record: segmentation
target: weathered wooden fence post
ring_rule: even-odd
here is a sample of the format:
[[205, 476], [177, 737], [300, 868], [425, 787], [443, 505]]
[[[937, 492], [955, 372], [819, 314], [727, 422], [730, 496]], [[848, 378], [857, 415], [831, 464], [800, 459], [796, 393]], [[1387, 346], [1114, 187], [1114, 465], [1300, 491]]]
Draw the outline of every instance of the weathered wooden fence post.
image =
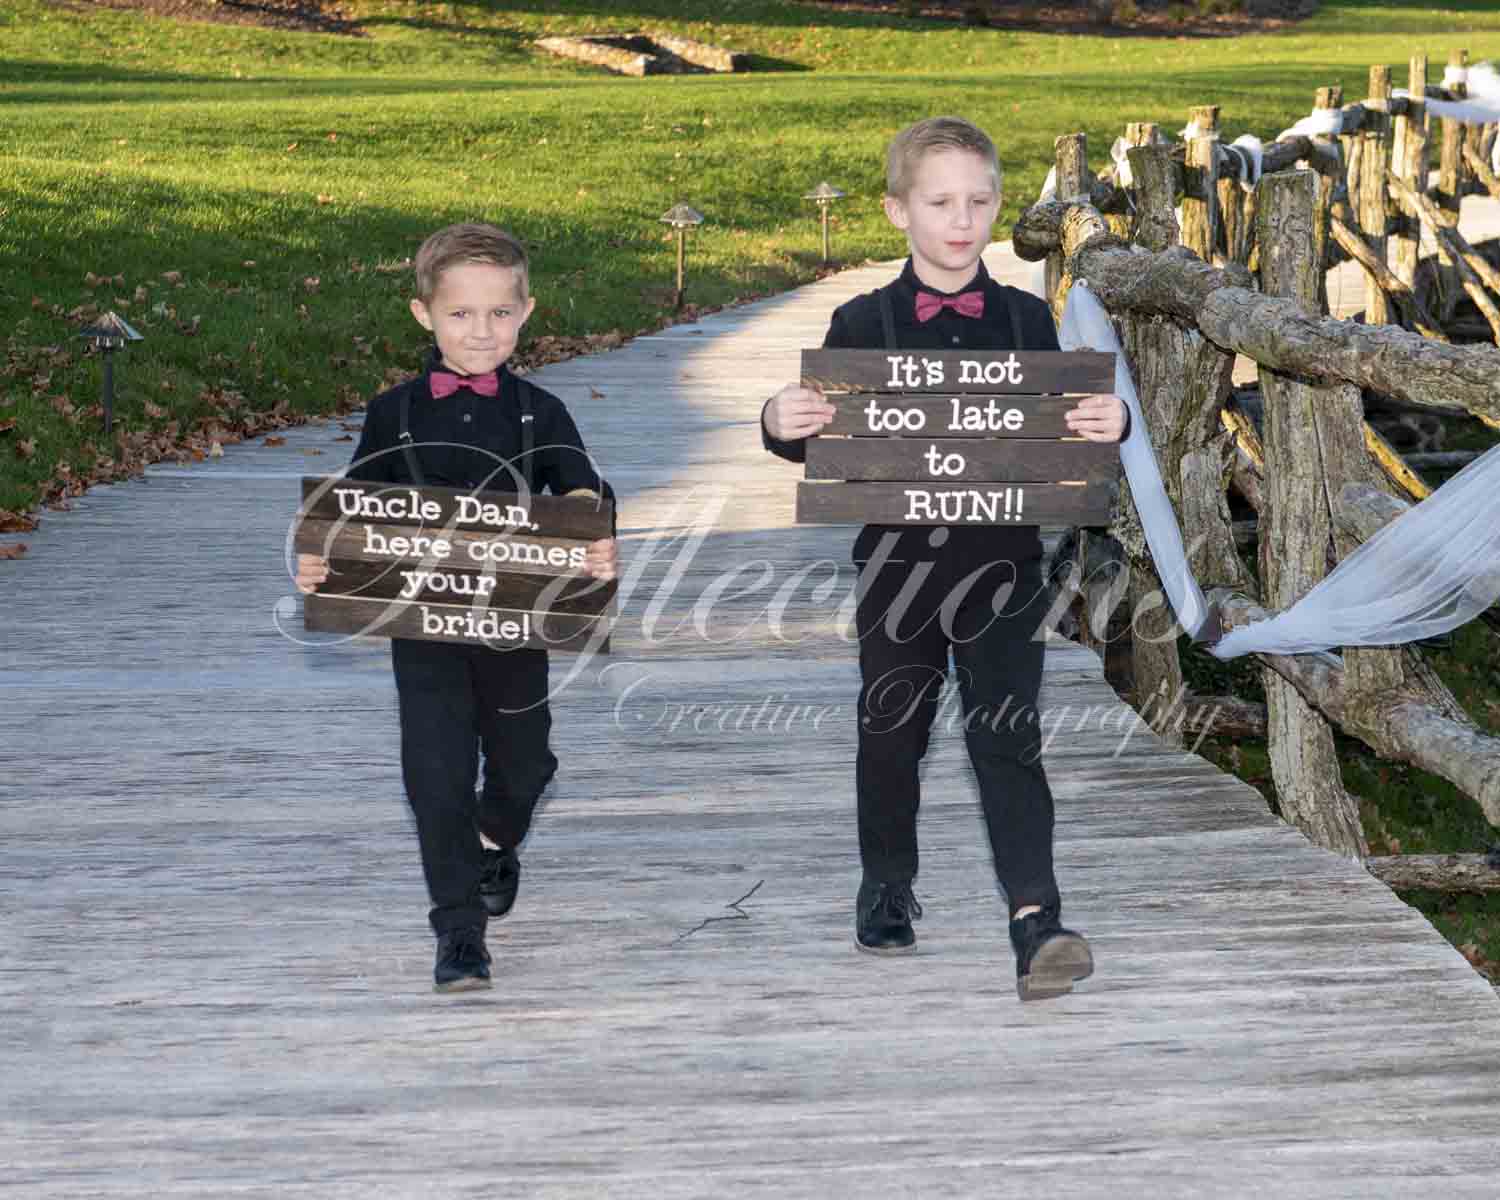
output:
[[[1191, 565], [1197, 578], [1243, 588], [1251, 583], [1233, 549], [1224, 483], [1235, 448], [1219, 417], [1231, 386], [1233, 357], [1202, 337], [1195, 329], [1159, 317], [1125, 314], [1121, 320], [1123, 338], [1152, 443], [1186, 538]], [[1137, 707], [1147, 712], [1150, 725], [1167, 741], [1180, 745], [1181, 733], [1171, 718], [1171, 706], [1183, 689], [1174, 618], [1166, 604], [1128, 485], [1122, 485], [1122, 500], [1113, 532], [1125, 550], [1129, 569], [1132, 680]], [[1153, 144], [1127, 151], [1137, 193], [1137, 233], [1140, 244], [1155, 252], [1178, 244], [1174, 208], [1178, 172], [1168, 147]]]
[[[1326, 315], [1329, 311], [1326, 286], [1326, 269], [1331, 263], [1329, 252], [1329, 226], [1332, 213], [1332, 202], [1337, 180], [1333, 173], [1319, 171], [1316, 176], [1317, 200], [1313, 230], [1316, 261], [1320, 264], [1317, 275], [1319, 310]], [[1314, 110], [1340, 110], [1342, 103], [1342, 87], [1336, 85], [1317, 89], [1315, 93]], [[1336, 134], [1314, 134], [1311, 140], [1316, 144], [1326, 147], [1335, 154], [1340, 143]]]
[[[1386, 174], [1390, 150], [1390, 120], [1388, 113], [1391, 87], [1389, 68], [1382, 65], [1371, 67], [1369, 73], [1369, 96], [1365, 102], [1366, 110], [1361, 133], [1361, 165], [1355, 209], [1363, 238], [1378, 261], [1387, 264], [1388, 196]], [[1388, 324], [1391, 320], [1390, 303], [1377, 278], [1367, 275], [1365, 290], [1365, 324], [1370, 325]]]
[[[1089, 191], [1087, 162], [1086, 137], [1082, 132], [1057, 138], [1055, 142], [1055, 198], [1061, 201], [1087, 199]], [[1060, 253], [1048, 256], [1046, 267], [1046, 295], [1053, 312], [1054, 320], [1060, 322], [1066, 301], [1067, 284], [1064, 275], [1064, 261]]]
[[1196, 106], [1190, 110], [1190, 123], [1196, 127], [1196, 136], [1187, 138], [1181, 220], [1181, 242], [1207, 263], [1213, 263], [1217, 239], [1218, 221], [1218, 194], [1216, 184], [1215, 151], [1218, 139], [1218, 121], [1220, 109], [1218, 105]]
[[[1462, 154], [1464, 126], [1457, 118], [1445, 117], [1441, 121], [1442, 135], [1437, 197], [1445, 227], [1457, 228], [1466, 172]], [[1446, 247], [1440, 246], [1437, 279], [1440, 298], [1434, 309], [1440, 323], [1450, 320], [1454, 313], [1461, 286], [1458, 269]], [[1454, 69], [1467, 69], [1468, 51], [1460, 49], [1450, 53], [1449, 66]], [[1456, 99], [1466, 98], [1466, 84], [1455, 83], [1449, 86]]]
[[[1266, 468], [1260, 528], [1260, 562], [1263, 602], [1273, 610], [1287, 607], [1324, 576], [1333, 532], [1320, 440], [1327, 429], [1363, 450], [1360, 389], [1350, 386], [1314, 387], [1262, 366]], [[1331, 728], [1284, 678], [1266, 668], [1262, 673], [1268, 702], [1268, 732], [1271, 767], [1283, 816], [1298, 825], [1316, 844], [1361, 859], [1367, 854], [1357, 807], [1343, 787]], [[1318, 186], [1312, 172], [1287, 172], [1264, 177], [1257, 209], [1259, 258], [1263, 294], [1294, 299], [1307, 317], [1319, 317], [1318, 284], [1323, 265], [1314, 252]], [[1346, 438], [1341, 427], [1351, 426]]]
[[[1412, 55], [1409, 66], [1408, 96], [1405, 110], [1395, 120], [1392, 169], [1418, 193], [1425, 192], [1427, 177], [1427, 149], [1425, 92], [1427, 71], [1426, 55]], [[1391, 266], [1396, 277], [1415, 291], [1417, 269], [1420, 253], [1420, 226], [1418, 214], [1413, 206], [1402, 204], [1399, 209], [1403, 215], [1391, 240]]]

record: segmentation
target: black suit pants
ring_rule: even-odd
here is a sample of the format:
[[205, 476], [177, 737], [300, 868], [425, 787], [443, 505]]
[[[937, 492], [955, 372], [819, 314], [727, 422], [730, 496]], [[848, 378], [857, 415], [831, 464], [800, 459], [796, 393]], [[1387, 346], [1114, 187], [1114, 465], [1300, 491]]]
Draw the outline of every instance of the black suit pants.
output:
[[[901, 530], [896, 556], [873, 571], [866, 537], [855, 550], [861, 573], [857, 615], [862, 683], [858, 713], [857, 801], [860, 853], [866, 877], [881, 881], [910, 881], [918, 871], [917, 818], [920, 796], [918, 770], [940, 707], [945, 723], [961, 725], [974, 771], [998, 880], [1012, 910], [1057, 899], [1052, 848], [1055, 806], [1040, 759], [1042, 735], [1037, 708], [1044, 642], [1036, 635], [1050, 604], [1042, 583], [1039, 539], [1032, 536], [985, 539], [977, 529], [946, 531], [909, 528]], [[944, 692], [951, 651], [959, 701]]]
[[[551, 718], [547, 700], [548, 659], [544, 650], [493, 651], [481, 646], [392, 639], [392, 656], [399, 698], [403, 780], [417, 826], [423, 868], [432, 905], [430, 920], [436, 934], [467, 925], [485, 926], [487, 916], [476, 894], [482, 863], [480, 829], [498, 845], [517, 848], [528, 832], [534, 809], [558, 765], [549, 745]], [[482, 790], [475, 794], [482, 747]]]

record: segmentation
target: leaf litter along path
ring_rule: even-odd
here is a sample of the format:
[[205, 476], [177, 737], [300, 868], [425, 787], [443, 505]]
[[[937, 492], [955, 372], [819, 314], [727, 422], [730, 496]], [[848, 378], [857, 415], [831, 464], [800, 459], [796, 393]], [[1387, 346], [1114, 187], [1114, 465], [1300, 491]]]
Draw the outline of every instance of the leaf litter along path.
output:
[[[858, 866], [853, 823], [855, 648], [839, 637], [833, 609], [851, 584], [850, 529], [792, 524], [796, 469], [766, 456], [755, 428], [763, 398], [820, 339], [834, 305], [891, 277], [887, 263], [543, 369], [535, 380], [563, 397], [622, 498], [622, 618], [608, 663], [555, 657], [557, 778], [522, 851], [527, 867], [516, 911], [490, 930], [497, 989], [460, 999], [433, 996], [424, 888], [402, 792], [390, 656], [383, 642], [306, 647], [277, 632], [277, 613], [297, 632], [282, 553], [303, 470], [348, 455], [334, 428], [314, 426], [88, 495], [42, 528], [7, 576], [0, 679], [0, 1094], [9, 1178], [30, 1197], [430, 1195], [434, 1177], [455, 1191], [492, 1185], [500, 1135], [506, 1183], [526, 1197], [985, 1195], [998, 1179], [1078, 1197], [1331, 1196], [1408, 1196], [1413, 1178], [1442, 1175], [1445, 1196], [1493, 1197], [1493, 1131], [1500, 1118], [1500, 1000], [1429, 924], [1353, 863], [1311, 847], [1244, 784], [1132, 727], [1091, 652], [1050, 642], [1041, 703], [1058, 733], [1045, 760], [1058, 805], [1057, 855], [1068, 919], [1093, 939], [1099, 970], [1073, 997], [1022, 1007], [959, 727], [945, 715], [925, 767], [919, 953], [874, 961], [850, 945]], [[793, 583], [777, 628], [762, 613], [772, 590]], [[1047, 1101], [995, 1115], [1005, 1096], [1025, 1093]], [[1017, 268], [997, 247], [988, 260], [1002, 279]]]

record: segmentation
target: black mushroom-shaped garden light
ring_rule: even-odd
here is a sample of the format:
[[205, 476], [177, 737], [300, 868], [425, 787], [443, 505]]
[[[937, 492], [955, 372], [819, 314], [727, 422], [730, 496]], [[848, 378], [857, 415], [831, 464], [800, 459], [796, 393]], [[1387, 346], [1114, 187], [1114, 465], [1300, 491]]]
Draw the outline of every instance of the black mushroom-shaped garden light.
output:
[[112, 431], [112, 412], [114, 395], [113, 354], [130, 343], [144, 340], [142, 335], [112, 310], [76, 335], [92, 345], [102, 356], [102, 398], [104, 433], [107, 437]]

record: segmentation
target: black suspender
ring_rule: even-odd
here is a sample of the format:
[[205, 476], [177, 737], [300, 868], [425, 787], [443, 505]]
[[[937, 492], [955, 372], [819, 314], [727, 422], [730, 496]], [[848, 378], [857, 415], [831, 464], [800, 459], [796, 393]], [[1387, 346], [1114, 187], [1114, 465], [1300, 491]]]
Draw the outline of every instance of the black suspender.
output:
[[533, 388], [525, 379], [513, 379], [520, 411], [521, 439], [521, 469], [528, 493], [534, 491], [534, 435]]
[[414, 483], [418, 486], [425, 485], [425, 479], [413, 446], [413, 440], [409, 429], [410, 419], [410, 387], [402, 389], [399, 405], [399, 427], [398, 440]]
[[1005, 295], [1008, 314], [1014, 344], [1012, 349], [1019, 350], [1025, 350], [1025, 340], [1023, 334], [1019, 311], [1013, 297], [1013, 292], [1007, 291]]
[[[513, 385], [520, 411], [521, 443], [520, 460], [522, 476], [529, 492], [534, 490], [534, 454], [535, 440], [533, 402], [533, 388], [527, 381], [510, 376], [505, 379]], [[413, 482], [422, 487], [426, 481], [414, 448], [410, 427], [410, 412], [411, 408], [410, 387], [401, 391], [399, 403], [399, 425], [398, 440]]]

